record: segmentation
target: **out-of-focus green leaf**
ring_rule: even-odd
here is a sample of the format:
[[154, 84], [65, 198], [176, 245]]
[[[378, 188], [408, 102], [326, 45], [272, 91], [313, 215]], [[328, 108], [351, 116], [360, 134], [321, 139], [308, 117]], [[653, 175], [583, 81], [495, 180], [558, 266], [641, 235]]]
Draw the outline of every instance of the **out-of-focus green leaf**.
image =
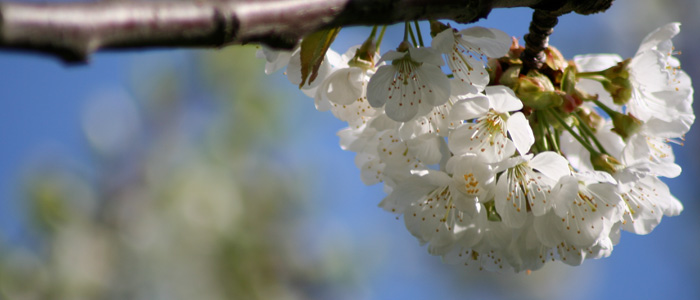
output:
[[301, 88], [306, 82], [310, 83], [314, 81], [318, 74], [318, 70], [324, 58], [327, 51], [337, 35], [340, 31], [340, 27], [317, 31], [302, 39], [300, 54], [301, 62], [301, 75], [302, 81], [299, 87]]

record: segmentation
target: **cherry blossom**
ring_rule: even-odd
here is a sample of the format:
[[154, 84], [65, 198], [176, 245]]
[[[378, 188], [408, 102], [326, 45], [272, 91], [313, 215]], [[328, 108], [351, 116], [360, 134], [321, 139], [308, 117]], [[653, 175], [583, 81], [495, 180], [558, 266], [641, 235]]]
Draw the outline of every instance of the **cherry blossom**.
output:
[[381, 61], [392, 61], [392, 63], [379, 67], [377, 71], [372, 77], [368, 85], [367, 98], [370, 104], [376, 108], [383, 107], [387, 116], [393, 120], [400, 122], [407, 122], [418, 116], [426, 115], [433, 107], [444, 104], [448, 100], [450, 93], [450, 86], [447, 77], [439, 68], [444, 63], [440, 55], [430, 48], [416, 48], [404, 42], [397, 51], [390, 51], [382, 56]]
[[[684, 207], [659, 177], [678, 177], [683, 169], [674, 160], [673, 145], [680, 145], [695, 119], [692, 108], [693, 90], [689, 76], [681, 69], [670, 39], [679, 33], [680, 23], [665, 25], [646, 36], [633, 58], [624, 59], [616, 54], [581, 55], [568, 62], [552, 47], [547, 53], [547, 70], [533, 70], [521, 76], [520, 47], [499, 30], [475, 27], [458, 31], [432, 21], [434, 39], [429, 47], [406, 43], [406, 36], [397, 50], [384, 53], [364, 53], [362, 57], [375, 57], [358, 64], [358, 46], [350, 48], [343, 56], [329, 49], [321, 63], [316, 80], [301, 87], [305, 94], [314, 99], [317, 110], [327, 110], [349, 126], [338, 132], [341, 149], [354, 152], [361, 181], [368, 185], [382, 183], [387, 195], [378, 206], [396, 215], [429, 254], [442, 257], [443, 261], [483, 270], [519, 272], [538, 269], [553, 260], [576, 266], [587, 260], [610, 256], [622, 230], [647, 235], [666, 217], [679, 215]], [[267, 74], [287, 66], [286, 75], [295, 85], [301, 83], [299, 51], [276, 52], [263, 48], [258, 55], [265, 58]], [[450, 78], [440, 69], [445, 55]], [[374, 43], [374, 31], [363, 46]], [[371, 46], [362, 51], [376, 51]]]

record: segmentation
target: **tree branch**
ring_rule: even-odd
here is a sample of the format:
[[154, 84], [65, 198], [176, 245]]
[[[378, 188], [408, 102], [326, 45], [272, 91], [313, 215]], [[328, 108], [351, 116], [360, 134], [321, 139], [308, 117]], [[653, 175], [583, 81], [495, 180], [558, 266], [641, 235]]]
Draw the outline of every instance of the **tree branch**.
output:
[[218, 47], [230, 44], [263, 43], [276, 48], [292, 48], [300, 38], [319, 29], [341, 26], [391, 24], [404, 21], [432, 19], [449, 19], [462, 23], [468, 23], [486, 17], [493, 8], [516, 7], [531, 7], [549, 11], [558, 15], [574, 11], [585, 14], [603, 11], [609, 7], [612, 0], [373, 0], [285, 0], [243, 1], [225, 0], [221, 2], [110, 2], [31, 4], [23, 3], [0, 3], [0, 49], [37, 52], [57, 56], [67, 62], [85, 62], [91, 53], [103, 49], [115, 49], [157, 47]]

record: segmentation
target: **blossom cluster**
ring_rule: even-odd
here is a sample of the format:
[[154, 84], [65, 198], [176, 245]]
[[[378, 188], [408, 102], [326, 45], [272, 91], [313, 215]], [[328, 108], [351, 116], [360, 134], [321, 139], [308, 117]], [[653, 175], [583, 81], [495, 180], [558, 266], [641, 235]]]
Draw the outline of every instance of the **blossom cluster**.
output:
[[[338, 133], [342, 149], [356, 153], [355, 161], [365, 185], [383, 183], [387, 195], [378, 206], [403, 217], [406, 228], [433, 254], [448, 262], [492, 270], [536, 270], [550, 260], [578, 266], [584, 259], [607, 257], [619, 240], [621, 230], [647, 235], [666, 216], [677, 216], [684, 208], [659, 178], [680, 175], [670, 144], [680, 144], [695, 119], [692, 109], [693, 91], [689, 77], [680, 68], [670, 39], [679, 33], [680, 23], [667, 24], [646, 36], [634, 57], [623, 60], [619, 55], [602, 54], [578, 56], [566, 61], [554, 47], [547, 48], [545, 66], [522, 75], [521, 47], [502, 30], [474, 27], [459, 31], [437, 22], [431, 22], [432, 45], [426, 47], [405, 41], [379, 58], [374, 34], [362, 45], [353, 47], [342, 55], [328, 49], [315, 80], [300, 89], [314, 99], [317, 110], [328, 111], [349, 125]], [[267, 60], [267, 74], [285, 67], [290, 82], [302, 83], [300, 49], [284, 52], [262, 49], [258, 54]]]

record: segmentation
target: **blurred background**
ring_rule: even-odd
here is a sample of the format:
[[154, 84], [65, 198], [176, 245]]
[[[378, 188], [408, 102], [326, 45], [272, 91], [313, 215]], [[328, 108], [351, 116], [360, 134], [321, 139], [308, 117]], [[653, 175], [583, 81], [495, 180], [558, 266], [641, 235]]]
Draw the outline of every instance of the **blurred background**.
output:
[[[364, 186], [353, 163], [354, 154], [340, 150], [335, 133], [345, 125], [327, 112], [316, 112], [313, 103], [278, 73], [268, 77], [263, 74], [264, 61], [255, 60], [255, 48], [238, 46], [217, 50], [171, 50], [97, 53], [88, 65], [67, 67], [52, 58], [0, 51], [0, 291], [0, 299], [410, 299], [419, 298], [466, 299], [700, 299], [700, 255], [699, 158], [700, 137], [696, 125], [687, 136], [685, 147], [675, 147], [677, 162], [685, 169], [680, 177], [665, 181], [686, 208], [680, 216], [666, 219], [648, 236], [624, 233], [610, 258], [587, 261], [579, 268], [552, 263], [531, 274], [502, 274], [474, 271], [442, 263], [439, 258], [430, 256], [393, 216], [376, 207], [384, 195], [381, 186]], [[618, 53], [625, 57], [633, 56], [646, 33], [673, 20], [683, 22], [681, 34], [674, 39], [684, 71], [700, 83], [700, 2], [692, 0], [617, 0], [608, 12], [590, 16], [568, 15], [561, 18], [550, 41], [567, 57], [589, 53]], [[499, 9], [475, 25], [498, 28], [522, 40], [532, 15], [530, 9]], [[368, 36], [369, 28], [345, 28], [331, 48], [342, 53]], [[401, 26], [388, 30], [383, 50], [394, 48], [402, 36]]]

